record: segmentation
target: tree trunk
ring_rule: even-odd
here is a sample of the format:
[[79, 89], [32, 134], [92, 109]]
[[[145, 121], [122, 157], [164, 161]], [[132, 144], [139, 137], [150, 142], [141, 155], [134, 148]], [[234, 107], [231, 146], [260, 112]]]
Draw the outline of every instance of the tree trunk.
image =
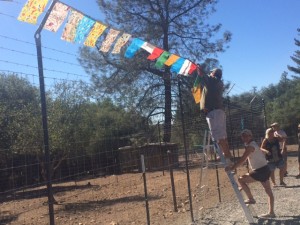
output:
[[165, 113], [164, 130], [163, 141], [166, 142], [170, 142], [171, 136], [171, 121], [172, 117], [171, 102], [172, 102], [171, 97], [171, 74], [168, 72], [166, 72], [164, 77], [165, 95]]

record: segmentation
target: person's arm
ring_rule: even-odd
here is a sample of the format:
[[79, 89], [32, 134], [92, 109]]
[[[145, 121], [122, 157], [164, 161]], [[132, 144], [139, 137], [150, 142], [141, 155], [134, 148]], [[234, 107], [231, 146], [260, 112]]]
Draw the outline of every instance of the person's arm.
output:
[[262, 143], [260, 148], [263, 153], [267, 155], [268, 155], [272, 154], [266, 149], [266, 143], [267, 139], [265, 138]]
[[235, 169], [243, 164], [247, 159], [250, 154], [255, 150], [253, 146], [247, 146], [246, 148], [245, 146], [245, 151], [241, 158], [233, 165], [232, 166], [228, 166], [224, 169], [227, 171], [231, 170], [235, 170]]
[[285, 153], [287, 151], [286, 142], [286, 138], [285, 136], [282, 140], [282, 150], [281, 154]]
[[282, 152], [281, 152], [282, 154], [285, 150], [286, 152], [286, 147], [287, 135], [284, 130], [279, 130], [281, 131], [276, 132], [276, 136], [282, 144]]

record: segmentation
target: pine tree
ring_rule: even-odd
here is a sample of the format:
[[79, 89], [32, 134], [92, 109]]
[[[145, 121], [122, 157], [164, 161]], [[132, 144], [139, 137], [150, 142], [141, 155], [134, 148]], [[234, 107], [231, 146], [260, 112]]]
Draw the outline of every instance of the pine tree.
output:
[[[130, 0], [98, 0], [99, 7], [104, 13], [106, 20], [105, 22], [115, 28], [130, 34], [164, 50], [190, 60], [197, 63], [202, 62], [208, 57], [214, 56], [218, 53], [225, 51], [227, 44], [231, 39], [231, 32], [225, 31], [222, 36], [218, 36], [221, 30], [221, 24], [209, 25], [206, 21], [209, 15], [215, 12], [215, 6], [218, 0]], [[156, 115], [162, 115], [164, 122], [164, 141], [170, 141], [171, 137], [171, 132], [172, 112], [175, 108], [173, 98], [176, 95], [172, 75], [169, 68], [165, 67], [160, 69], [155, 67], [155, 62], [146, 59], [148, 55], [145, 51], [140, 51], [130, 60], [118, 55], [107, 54], [95, 51], [84, 47], [81, 51], [81, 56], [80, 61], [88, 73], [92, 75], [92, 80], [99, 93], [114, 95], [116, 101], [122, 102], [126, 108], [133, 108], [149, 118], [153, 118]]]
[[[288, 69], [293, 72], [297, 74], [298, 75], [300, 75], [300, 50], [296, 50], [293, 56], [291, 56], [291, 59], [296, 63], [296, 67], [290, 66], [288, 64]], [[300, 47], [300, 40], [299, 40], [295, 38], [294, 41], [295, 39], [295, 45], [298, 47]], [[300, 35], [300, 29], [299, 27], [297, 30], [299, 33], [298, 35]]]

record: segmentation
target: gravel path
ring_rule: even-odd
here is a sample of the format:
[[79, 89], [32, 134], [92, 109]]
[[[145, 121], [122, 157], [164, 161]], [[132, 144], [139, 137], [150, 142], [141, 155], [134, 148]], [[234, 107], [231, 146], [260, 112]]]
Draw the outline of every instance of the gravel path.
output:
[[[273, 191], [275, 199], [275, 211], [276, 217], [271, 219], [264, 219], [257, 216], [266, 213], [268, 208], [266, 194], [263, 190], [263, 187], [258, 183], [253, 183], [250, 187], [256, 200], [256, 204], [251, 206], [250, 210], [251, 210], [254, 217], [255, 224], [277, 225], [282, 224], [286, 225], [293, 224], [300, 224], [300, 179], [296, 179], [295, 177], [298, 173], [298, 163], [296, 157], [294, 157], [288, 161], [293, 167], [289, 166], [288, 169], [289, 175], [285, 179], [286, 187], [274, 187]], [[195, 224], [206, 224], [213, 225], [217, 224], [226, 225], [232, 224], [239, 225], [249, 224], [241, 207], [237, 199], [232, 197], [232, 201], [218, 203], [215, 208], [206, 209], [202, 220], [197, 221]], [[275, 172], [276, 178], [278, 175], [278, 168]]]

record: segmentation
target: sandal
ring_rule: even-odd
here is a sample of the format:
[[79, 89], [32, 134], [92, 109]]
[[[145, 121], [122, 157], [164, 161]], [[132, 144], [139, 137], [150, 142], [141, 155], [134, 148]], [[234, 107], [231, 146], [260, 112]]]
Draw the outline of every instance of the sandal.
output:
[[248, 199], [243, 201], [245, 202], [243, 203], [248, 204], [254, 204], [257, 202], [253, 199]]
[[275, 216], [275, 214], [273, 213], [266, 213], [268, 214], [263, 214], [258, 217], [262, 218], [274, 218]]

